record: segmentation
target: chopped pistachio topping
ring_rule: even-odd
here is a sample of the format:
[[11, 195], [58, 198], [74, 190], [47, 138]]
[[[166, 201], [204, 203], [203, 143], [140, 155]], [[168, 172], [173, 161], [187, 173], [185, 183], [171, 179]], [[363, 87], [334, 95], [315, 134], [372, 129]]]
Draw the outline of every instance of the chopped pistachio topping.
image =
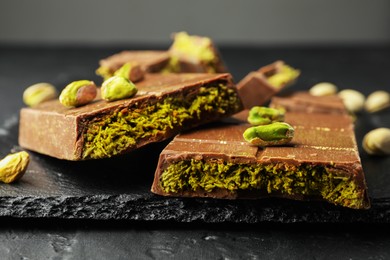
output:
[[171, 97], [168, 97], [161, 101], [156, 103], [149, 103], [142, 107], [134, 107], [124, 108], [109, 114], [102, 118], [98, 118], [89, 124], [84, 134], [84, 141], [83, 158], [101, 158], [110, 157], [124, 152], [132, 148], [140, 141], [144, 139], [163, 135], [168, 131], [176, 127], [201, 118], [203, 114], [208, 114], [221, 115], [239, 110], [239, 99], [234, 89], [219, 84], [219, 85], [207, 87], [201, 87], [198, 94], [187, 97], [187, 99]]
[[270, 194], [276, 193], [278, 194], [299, 195], [321, 197], [325, 200], [334, 204], [352, 208], [364, 208], [364, 191], [360, 189], [355, 180], [347, 174], [341, 170], [320, 165], [316, 166], [308, 164], [294, 165], [287, 165], [282, 163], [268, 164], [244, 164], [223, 162], [196, 160], [192, 159], [177, 162], [169, 165], [163, 172], [160, 178], [160, 185], [163, 191], [167, 193], [179, 193], [185, 191], [200, 191], [211, 192], [217, 189], [224, 189], [232, 192], [236, 192], [242, 190], [261, 190]]
[[273, 86], [279, 88], [289, 83], [294, 81], [300, 75], [300, 71], [293, 68], [287, 65], [283, 65], [279, 71], [273, 75], [267, 78], [268, 82]]

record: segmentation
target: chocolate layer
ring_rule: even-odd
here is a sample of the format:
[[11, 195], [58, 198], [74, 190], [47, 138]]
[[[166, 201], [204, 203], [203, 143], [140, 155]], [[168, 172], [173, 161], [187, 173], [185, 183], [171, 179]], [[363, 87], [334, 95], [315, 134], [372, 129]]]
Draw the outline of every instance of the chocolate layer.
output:
[[237, 114], [230, 122], [221, 123], [178, 135], [161, 153], [152, 188], [152, 192], [160, 195], [171, 196], [226, 198], [230, 199], [243, 198], [282, 197], [301, 200], [324, 200], [337, 205], [358, 209], [366, 209], [370, 206], [367, 194], [365, 179], [356, 144], [351, 118], [346, 115], [338, 115], [290, 112], [286, 113], [286, 121], [295, 128], [295, 135], [290, 145], [282, 146], [261, 148], [251, 145], [243, 140], [242, 134], [250, 125], [245, 121], [248, 111]]
[[170, 54], [166, 51], [150, 50], [134, 51], [127, 50], [120, 52], [99, 61], [100, 66], [96, 73], [104, 77], [107, 77], [111, 75], [123, 65], [129, 62], [139, 65], [143, 71], [151, 73], [155, 72], [159, 72], [166, 67], [170, 59]]
[[282, 108], [287, 111], [301, 112], [316, 113], [339, 114], [348, 114], [342, 101], [337, 95], [325, 96], [313, 96], [307, 92], [302, 91], [292, 93], [286, 96], [277, 96], [273, 97], [270, 106], [274, 108]]
[[[284, 67], [287, 66], [283, 61], [277, 61], [273, 63], [260, 68], [259, 70], [251, 72], [240, 81], [237, 85], [238, 91], [243, 103], [245, 108], [249, 109], [255, 106], [259, 106], [263, 105], [271, 99], [271, 97], [275, 95], [281, 91], [281, 90], [295, 82], [297, 76], [294, 78], [289, 79], [287, 78], [280, 81], [280, 85], [275, 85], [271, 78], [277, 74], [283, 73]], [[297, 71], [298, 75], [300, 73]]]
[[104, 158], [128, 152], [152, 142], [161, 141], [173, 136], [180, 131], [233, 114], [241, 110], [241, 104], [230, 74], [170, 74], [166, 75], [154, 74], [147, 74], [144, 80], [136, 84], [138, 91], [137, 95], [133, 98], [110, 102], [99, 99], [92, 103], [85, 106], [74, 108], [66, 108], [56, 100], [47, 102], [33, 108], [22, 108], [20, 115], [19, 144], [23, 147], [44, 154], [62, 159], [73, 160]]

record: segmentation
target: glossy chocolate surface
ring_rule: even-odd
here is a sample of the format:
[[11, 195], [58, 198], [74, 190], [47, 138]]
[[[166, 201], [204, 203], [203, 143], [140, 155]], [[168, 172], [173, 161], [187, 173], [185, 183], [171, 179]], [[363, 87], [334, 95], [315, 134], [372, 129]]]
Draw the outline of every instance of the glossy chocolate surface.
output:
[[[285, 146], [263, 147], [252, 146], [243, 139], [242, 134], [250, 126], [246, 121], [248, 111], [244, 111], [234, 116], [232, 120], [213, 125], [178, 135], [162, 152], [152, 188], [153, 192], [161, 195], [174, 196], [184, 196], [226, 198], [254, 197], [273, 196], [273, 194], [253, 195], [248, 192], [241, 193], [217, 190], [209, 192], [200, 191], [185, 191], [177, 193], [168, 193], [163, 191], [160, 186], [160, 177], [168, 166], [175, 163], [188, 160], [219, 161], [237, 164], [260, 165], [266, 165], [272, 163], [281, 163], [298, 167], [303, 164], [315, 165], [337, 169], [356, 180], [360, 190], [366, 190], [366, 184], [354, 133], [353, 123], [351, 117], [345, 114], [335, 114], [331, 109], [326, 113], [312, 113], [311, 110], [304, 112], [287, 112], [284, 120], [295, 128], [295, 134], [291, 143]], [[336, 100], [331, 97], [321, 99], [321, 103], [328, 101], [332, 104], [342, 104], [341, 100]], [[369, 201], [366, 193], [364, 207], [369, 207]], [[283, 195], [283, 197], [298, 198], [295, 196]]]

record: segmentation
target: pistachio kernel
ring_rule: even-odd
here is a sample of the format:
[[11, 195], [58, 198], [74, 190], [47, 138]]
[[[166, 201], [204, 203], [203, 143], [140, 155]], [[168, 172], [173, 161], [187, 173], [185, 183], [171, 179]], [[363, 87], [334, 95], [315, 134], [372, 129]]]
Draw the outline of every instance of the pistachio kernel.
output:
[[97, 94], [97, 87], [93, 81], [85, 80], [78, 80], [80, 81], [75, 81], [67, 85], [63, 90], [60, 95], [59, 99], [61, 104], [68, 107], [75, 107], [84, 105], [89, 103], [93, 101]]
[[266, 125], [254, 126], [249, 128], [244, 131], [243, 135], [244, 139], [253, 145], [260, 146], [270, 146], [283, 145], [289, 143], [292, 139], [294, 135], [294, 128], [287, 123], [281, 122], [277, 122]]
[[365, 110], [371, 113], [378, 112], [387, 108], [390, 107], [390, 93], [386, 91], [381, 90], [371, 93], [367, 98], [365, 104]]
[[278, 109], [265, 107], [255, 106], [254, 107], [253, 106], [249, 112], [248, 121], [248, 122], [253, 125], [264, 125], [269, 124], [273, 122], [280, 122], [284, 121], [284, 111]]
[[362, 145], [364, 150], [369, 154], [374, 155], [389, 155], [390, 153], [390, 129], [388, 128], [378, 128], [369, 132], [364, 136]]
[[144, 76], [145, 72], [144, 72], [139, 64], [133, 62], [129, 62], [127, 63], [126, 63], [120, 68], [116, 71], [114, 72], [114, 76], [121, 76], [126, 78], [133, 82], [141, 81]]
[[108, 79], [109, 77], [113, 76], [113, 73], [109, 67], [101, 66], [95, 71], [96, 75], [103, 77], [104, 80]]
[[29, 155], [26, 151], [22, 151], [20, 152], [8, 155], [0, 161], [0, 181], [4, 182], [5, 183], [11, 183], [21, 178], [24, 174], [25, 173], [30, 160]]
[[101, 94], [102, 98], [108, 101], [113, 101], [122, 99], [129, 98], [135, 95], [138, 91], [135, 85], [128, 79], [124, 77], [120, 76], [114, 76], [110, 78], [103, 82], [101, 89]]
[[344, 89], [338, 93], [338, 95], [343, 101], [344, 105], [349, 112], [355, 113], [359, 112], [363, 109], [365, 101], [365, 96], [361, 93], [355, 90], [351, 89]]
[[32, 85], [25, 89], [23, 93], [23, 99], [24, 103], [28, 106], [33, 107], [37, 105], [46, 101], [51, 100], [56, 98], [58, 94], [56, 89], [55, 88], [52, 84], [41, 82], [43, 83], [39, 83]]
[[327, 96], [336, 94], [338, 90], [337, 86], [332, 83], [328, 82], [321, 82], [316, 84], [310, 88], [309, 93], [314, 96]]

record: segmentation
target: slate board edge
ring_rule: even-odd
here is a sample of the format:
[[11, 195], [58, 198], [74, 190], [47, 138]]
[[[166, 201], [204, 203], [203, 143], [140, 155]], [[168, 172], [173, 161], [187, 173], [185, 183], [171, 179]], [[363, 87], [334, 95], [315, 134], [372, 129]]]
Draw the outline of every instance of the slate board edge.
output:
[[25, 218], [87, 219], [104, 220], [165, 221], [187, 223], [197, 222], [212, 223], [259, 223], [264, 222], [287, 223], [390, 223], [390, 199], [373, 199], [371, 210], [353, 210], [334, 206], [320, 202], [300, 202], [277, 199], [247, 200], [224, 200], [167, 198], [151, 195], [147, 197], [122, 194], [120, 195], [63, 196], [33, 197], [34, 196], [6, 197], [0, 197], [0, 217]]

